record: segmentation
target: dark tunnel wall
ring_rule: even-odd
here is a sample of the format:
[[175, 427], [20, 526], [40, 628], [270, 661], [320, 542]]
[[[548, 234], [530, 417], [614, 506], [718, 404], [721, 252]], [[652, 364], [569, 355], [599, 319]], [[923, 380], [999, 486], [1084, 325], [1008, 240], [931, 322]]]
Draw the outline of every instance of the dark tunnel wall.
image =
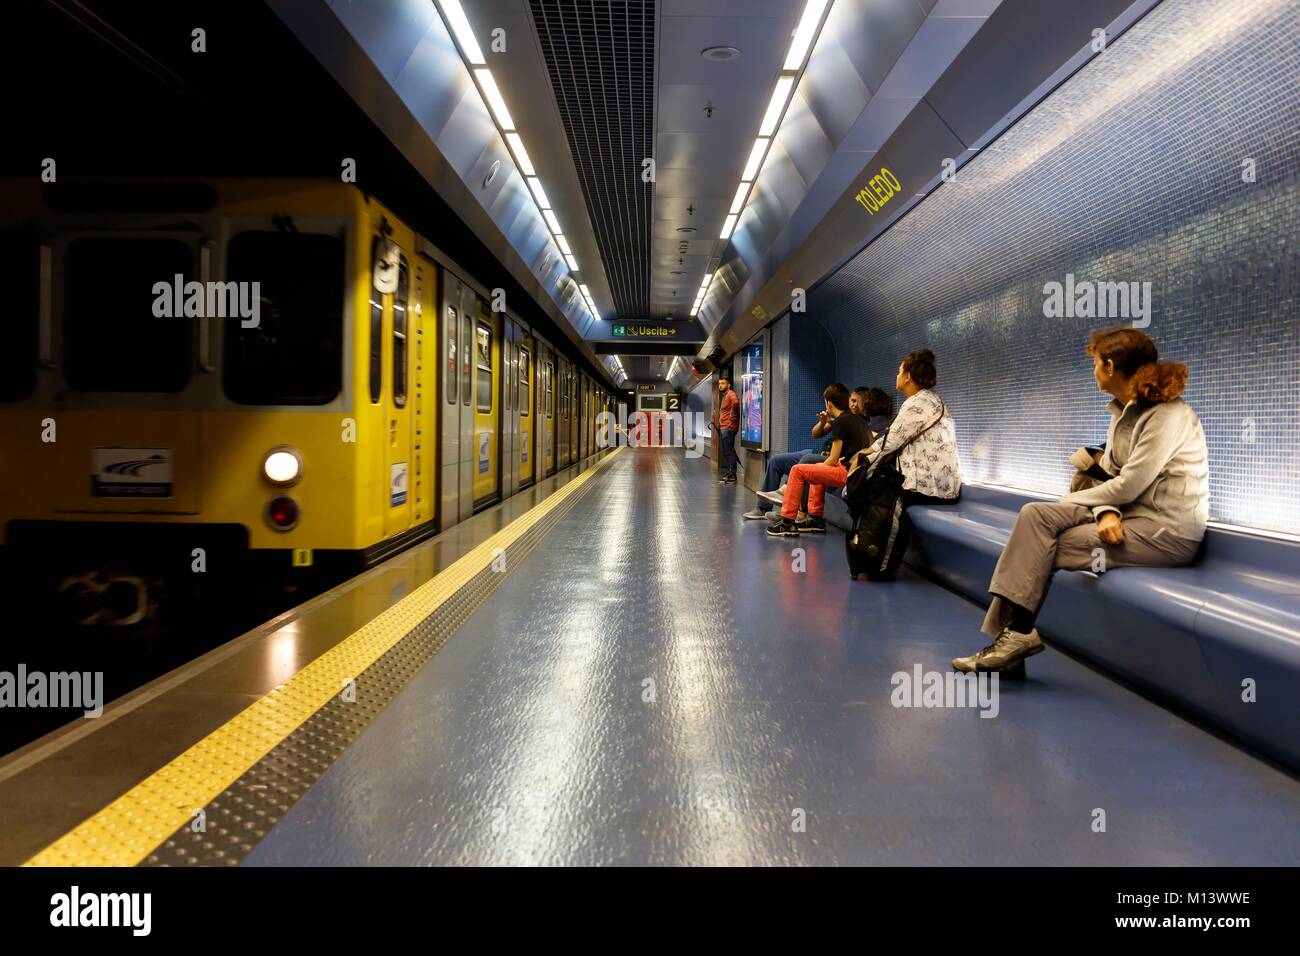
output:
[[1300, 420], [1300, 321], [1297, 316], [1295, 225], [1300, 184], [1300, 71], [1293, 44], [1299, 8], [1286, 0], [1166, 0], [890, 230], [809, 295], [809, 311], [834, 338], [837, 379], [891, 384], [901, 356], [925, 344], [939, 355], [939, 391], [955, 414], [966, 478], [1047, 492], [1064, 492], [1070, 473], [1065, 456], [1082, 443], [1104, 439], [1108, 416], [1083, 349], [1089, 330], [1117, 323], [1102, 317], [1047, 317], [1044, 284], [1074, 280], [1150, 283], [1149, 328], [1164, 358], [1184, 360], [1192, 368], [1186, 397], [1204, 421], [1212, 460], [1212, 519], [1261, 528], [1300, 531], [1300, 464], [1293, 446]]

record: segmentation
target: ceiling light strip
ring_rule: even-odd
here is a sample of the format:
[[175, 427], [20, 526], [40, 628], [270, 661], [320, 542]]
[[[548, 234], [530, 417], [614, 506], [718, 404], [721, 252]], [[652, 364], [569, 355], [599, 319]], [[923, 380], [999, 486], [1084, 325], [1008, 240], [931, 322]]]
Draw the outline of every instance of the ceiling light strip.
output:
[[760, 124], [757, 136], [742, 173], [741, 180], [719, 235], [720, 240], [728, 241], [746, 204], [754, 183], [762, 167], [774, 137], [779, 128], [790, 103], [797, 79], [804, 68], [821, 26], [833, 0], [807, 0], [766, 110]]
[[[467, 62], [481, 97], [495, 120], [499, 132], [508, 145], [516, 166], [528, 185], [538, 210], [545, 221], [571, 272], [581, 271], [541, 182], [494, 77], [486, 65], [486, 61], [462, 6], [459, 0], [434, 0], [463, 58]], [[595, 316], [600, 317], [592, 298], [584, 293], [583, 300]]]

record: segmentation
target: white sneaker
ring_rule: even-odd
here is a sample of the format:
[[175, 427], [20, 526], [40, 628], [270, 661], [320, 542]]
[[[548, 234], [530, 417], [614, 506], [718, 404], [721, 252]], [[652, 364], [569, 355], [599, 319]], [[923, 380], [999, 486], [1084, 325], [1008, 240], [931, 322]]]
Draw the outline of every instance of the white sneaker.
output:
[[782, 504], [784, 499], [785, 485], [781, 488], [775, 491], [764, 491], [758, 493], [758, 497], [776, 504]]
[[768, 512], [756, 508], [751, 511], [743, 514], [742, 517], [748, 520], [760, 520], [768, 516]]

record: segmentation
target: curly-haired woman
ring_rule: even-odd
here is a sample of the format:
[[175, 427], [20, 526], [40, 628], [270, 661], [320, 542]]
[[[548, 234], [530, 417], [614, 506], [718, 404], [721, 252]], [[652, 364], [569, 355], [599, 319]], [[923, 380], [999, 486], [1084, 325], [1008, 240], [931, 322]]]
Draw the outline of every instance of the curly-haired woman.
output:
[[1196, 413], [1181, 397], [1187, 378], [1187, 366], [1176, 362], [1159, 363], [1156, 345], [1146, 334], [1130, 327], [1094, 332], [1087, 347], [1100, 390], [1113, 396], [1107, 444], [1098, 464], [1106, 479], [1068, 494], [1057, 503], [1037, 502], [1023, 506], [988, 586], [993, 599], [981, 630], [995, 641], [974, 655], [951, 662], [958, 671], [1006, 671], [1019, 668], [1024, 659], [1041, 651], [1044, 646], [1034, 624], [1055, 569], [1091, 569], [1096, 549], [1104, 549], [1106, 568], [1128, 566], [1171, 567], [1189, 564], [1197, 553], [1208, 520], [1208, 458], [1204, 430]]

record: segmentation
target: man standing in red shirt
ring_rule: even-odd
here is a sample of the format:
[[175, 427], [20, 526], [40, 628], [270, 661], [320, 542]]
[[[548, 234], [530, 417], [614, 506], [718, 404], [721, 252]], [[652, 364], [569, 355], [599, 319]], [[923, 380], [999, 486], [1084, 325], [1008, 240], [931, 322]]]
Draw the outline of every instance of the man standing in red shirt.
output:
[[735, 445], [735, 439], [739, 425], [739, 400], [733, 388], [729, 376], [724, 374], [719, 379], [719, 390], [721, 399], [718, 417], [721, 444], [726, 470], [721, 480], [724, 483], [736, 483], [737, 456]]

